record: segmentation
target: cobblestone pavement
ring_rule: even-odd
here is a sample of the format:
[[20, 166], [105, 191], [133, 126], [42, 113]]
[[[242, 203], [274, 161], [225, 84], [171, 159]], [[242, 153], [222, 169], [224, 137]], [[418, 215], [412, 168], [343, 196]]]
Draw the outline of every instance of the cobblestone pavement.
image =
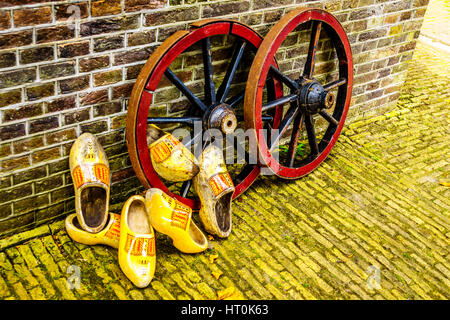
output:
[[[295, 181], [278, 180], [274, 177], [262, 177], [239, 199], [234, 202], [233, 233], [228, 239], [211, 241], [211, 248], [198, 255], [179, 254], [164, 235], [157, 234], [157, 270], [154, 279], [146, 289], [136, 289], [120, 270], [116, 250], [103, 246], [87, 246], [75, 243], [68, 236], [61, 221], [0, 240], [0, 299], [217, 299], [234, 290], [248, 299], [450, 299], [449, 226], [450, 190], [447, 185], [449, 169], [449, 104], [450, 56], [419, 42], [397, 108], [385, 115], [361, 120], [347, 125], [337, 144], [326, 161], [314, 173]], [[77, 266], [80, 272], [80, 288], [69, 289], [68, 280], [73, 279]]]

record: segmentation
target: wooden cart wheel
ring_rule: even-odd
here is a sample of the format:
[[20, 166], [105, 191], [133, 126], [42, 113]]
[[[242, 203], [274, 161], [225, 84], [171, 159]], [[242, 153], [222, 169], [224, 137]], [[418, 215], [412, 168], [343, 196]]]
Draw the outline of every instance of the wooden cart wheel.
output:
[[[353, 65], [350, 44], [344, 29], [335, 17], [322, 9], [301, 8], [286, 14], [269, 32], [258, 50], [249, 73], [249, 80], [247, 84], [244, 105], [246, 126], [251, 128], [258, 145], [261, 165], [267, 166], [273, 173], [282, 178], [294, 179], [310, 173], [326, 158], [335, 144], [343, 127], [350, 103], [353, 78]], [[264, 104], [262, 98], [266, 79], [272, 76], [284, 84], [284, 95]], [[266, 113], [281, 106], [285, 108], [279, 126], [266, 137], [262, 131], [263, 125], [262, 120]], [[269, 63], [275, 57], [282, 55], [285, 60], [291, 58], [290, 53], [298, 59], [288, 60], [286, 69], [292, 66], [290, 70], [277, 69]], [[318, 130], [316, 122], [322, 122], [322, 131]], [[302, 46], [302, 38], [306, 40]], [[304, 55], [300, 54], [303, 48]], [[319, 64], [320, 59], [325, 61]]]
[[[158, 176], [152, 165], [147, 140], [147, 126], [152, 123], [174, 134], [176, 128], [189, 130], [189, 139], [176, 136], [197, 156], [202, 147], [201, 140], [203, 133], [194, 132], [194, 127], [199, 125], [203, 132], [213, 127], [232, 139], [235, 128], [245, 127], [243, 105], [244, 91], [250, 65], [256, 52], [262, 41], [262, 37], [248, 26], [232, 20], [207, 19], [191, 24], [190, 30], [182, 30], [175, 33], [167, 39], [155, 50], [142, 69], [133, 88], [128, 107], [126, 129], [126, 140], [131, 162], [137, 176], [145, 188], [155, 187], [160, 189], [194, 209], [198, 209], [200, 205], [192, 187], [192, 180], [178, 183], [171, 183]], [[234, 199], [248, 188], [261, 172], [256, 160], [252, 163], [249, 159], [248, 152], [237, 143], [233, 142], [234, 156], [243, 154], [244, 162], [226, 165], [235, 185]], [[269, 76], [266, 92], [267, 100], [273, 100], [282, 95], [282, 84]], [[269, 115], [262, 118], [266, 127], [277, 126], [281, 116], [282, 108], [277, 108]], [[271, 64], [277, 67], [274, 59]], [[219, 120], [227, 118], [226, 122]]]

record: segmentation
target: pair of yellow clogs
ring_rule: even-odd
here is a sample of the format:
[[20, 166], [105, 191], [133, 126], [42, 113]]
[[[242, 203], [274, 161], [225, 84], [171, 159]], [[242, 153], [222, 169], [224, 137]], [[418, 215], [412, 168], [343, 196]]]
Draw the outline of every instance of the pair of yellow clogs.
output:
[[153, 167], [159, 176], [169, 181], [178, 182], [193, 179], [194, 188], [198, 195], [201, 203], [200, 214], [200, 219], [206, 231], [219, 237], [224, 238], [229, 236], [232, 227], [231, 218], [231, 207], [232, 197], [235, 190], [232, 180], [226, 168], [222, 150], [213, 144], [208, 145], [203, 151], [198, 159], [177, 139], [169, 133], [165, 132], [154, 125], [150, 125], [148, 130], [149, 132], [149, 148]]
[[84, 133], [77, 139], [71, 149], [69, 163], [75, 190], [76, 213], [69, 215], [66, 219], [65, 224], [67, 232], [73, 240], [87, 245], [104, 244], [118, 249], [118, 258], [120, 267], [126, 276], [138, 287], [146, 287], [152, 279], [155, 271], [156, 261], [156, 252], [154, 228], [172, 238], [174, 246], [184, 253], [195, 253], [203, 251], [207, 248], [208, 242], [204, 235], [192, 220], [192, 209], [158, 189], [153, 188], [148, 190], [145, 197], [137, 195], [131, 197], [124, 203], [121, 216], [109, 212], [109, 200], [110, 178], [108, 161], [104, 150], [92, 134]]

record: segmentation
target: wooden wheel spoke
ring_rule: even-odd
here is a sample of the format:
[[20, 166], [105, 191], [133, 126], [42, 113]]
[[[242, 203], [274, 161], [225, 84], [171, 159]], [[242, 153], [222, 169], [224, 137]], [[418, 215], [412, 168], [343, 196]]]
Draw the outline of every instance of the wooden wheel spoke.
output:
[[226, 103], [230, 108], [234, 108], [236, 106], [241, 102], [242, 102], [245, 96], [245, 91], [243, 91], [241, 92], [227, 100]]
[[235, 74], [240, 61], [241, 61], [246, 45], [246, 42], [243, 40], [239, 40], [236, 44], [232, 57], [224, 78], [218, 90], [217, 97], [218, 102], [221, 103], [225, 102], [226, 98], [228, 94]]
[[312, 32], [309, 45], [308, 54], [304, 69], [303, 76], [309, 79], [313, 78], [314, 70], [316, 53], [318, 48], [318, 44], [322, 25], [322, 21], [313, 21], [312, 28]]
[[271, 138], [268, 142], [269, 151], [273, 151], [276, 145], [277, 146], [280, 139], [284, 134], [292, 122], [300, 111], [300, 109], [297, 105], [296, 103], [291, 103], [290, 107], [287, 111], [279, 126], [276, 130], [278, 130], [278, 132], [275, 137], [272, 133]]
[[324, 110], [320, 110], [319, 113], [321, 116], [331, 124], [338, 127], [339, 121], [334, 118], [334, 117]]
[[293, 102], [297, 100], [297, 95], [295, 94], [291, 94], [287, 96], [285, 96], [283, 97], [267, 103], [267, 104], [262, 106], [261, 112], [264, 112], [289, 102]]
[[207, 109], [206, 105], [196, 96], [192, 93], [176, 75], [168, 68], [167, 68], [164, 74], [188, 99], [190, 102], [199, 108], [204, 111], [208, 110]]
[[205, 101], [207, 105], [212, 105], [216, 103], [216, 97], [215, 88], [213, 80], [213, 76], [212, 59], [211, 53], [210, 38], [208, 37], [202, 40], [202, 51], [204, 71], [205, 85]]
[[174, 123], [178, 123], [187, 124], [192, 126], [194, 125], [196, 121], [202, 121], [202, 118], [198, 117], [173, 117], [175, 118], [167, 117], [150, 117], [148, 118], [147, 119], [147, 123], [150, 124], [161, 124]]
[[295, 81], [291, 79], [286, 75], [272, 65], [271, 65], [269, 70], [272, 75], [278, 80], [286, 85], [291, 89], [293, 90], [297, 90], [299, 87], [299, 86]]
[[307, 115], [305, 118], [305, 126], [307, 133], [309, 143], [311, 151], [311, 155], [315, 157], [319, 154], [319, 150], [314, 126], [313, 119], [311, 115]]
[[289, 145], [287, 161], [287, 166], [292, 167], [293, 166], [297, 149], [299, 135], [301, 131], [302, 125], [304, 121], [305, 116], [304, 113], [299, 113], [294, 120], [293, 129], [291, 135], [291, 139]]
[[324, 90], [328, 91], [340, 86], [347, 83], [347, 79], [343, 78], [341, 78], [337, 80], [327, 84], [323, 86]]
[[[274, 119], [273, 116], [261, 116], [261, 120], [264, 122], [273, 122]], [[237, 121], [240, 122], [245, 120], [243, 115], [236, 115]]]

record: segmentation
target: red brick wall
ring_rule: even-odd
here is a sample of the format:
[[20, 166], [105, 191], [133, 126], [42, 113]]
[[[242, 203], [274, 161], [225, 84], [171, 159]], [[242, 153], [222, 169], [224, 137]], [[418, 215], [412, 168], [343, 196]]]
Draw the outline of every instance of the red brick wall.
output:
[[[422, 22], [428, 0], [331, 0], [327, 1], [261, 0], [220, 1], [198, 0], [81, 0], [77, 1], [39, 0], [0, 0], [0, 235], [32, 227], [74, 210], [73, 187], [68, 169], [68, 154], [74, 139], [83, 132], [89, 131], [96, 134], [108, 154], [113, 175], [112, 196], [111, 202], [118, 213], [121, 204], [128, 196], [142, 190], [130, 164], [124, 139], [124, 129], [127, 102], [134, 82], [142, 66], [158, 44], [177, 30], [186, 28], [190, 22], [209, 17], [228, 17], [248, 23], [264, 35], [269, 29], [286, 11], [299, 6], [324, 8], [336, 15], [344, 26], [352, 44], [355, 68], [353, 99], [348, 120], [384, 112], [393, 107], [404, 79], [408, 61], [412, 55]], [[73, 19], [73, 13], [78, 13], [79, 19]]]

